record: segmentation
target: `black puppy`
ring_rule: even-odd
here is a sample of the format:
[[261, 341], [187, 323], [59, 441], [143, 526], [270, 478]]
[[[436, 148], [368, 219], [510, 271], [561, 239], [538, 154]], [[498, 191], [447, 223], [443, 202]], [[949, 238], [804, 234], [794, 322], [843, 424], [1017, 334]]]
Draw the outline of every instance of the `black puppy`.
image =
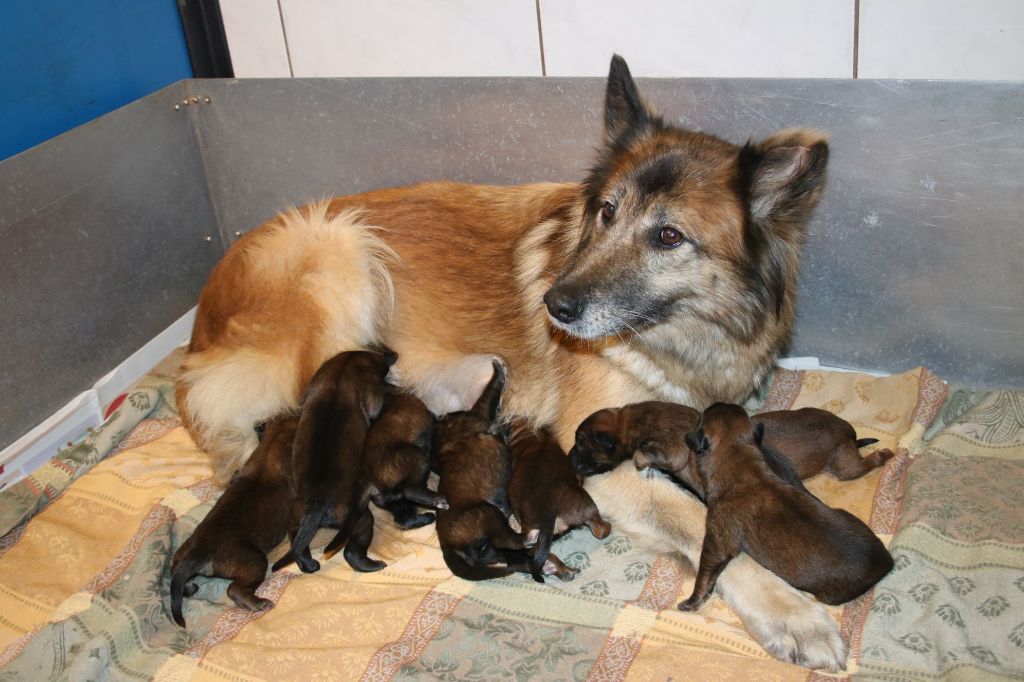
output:
[[504, 431], [496, 419], [506, 371], [504, 364], [494, 361], [494, 374], [471, 410], [449, 414], [439, 421], [435, 434], [434, 455], [440, 474], [439, 492], [448, 502], [450, 509], [437, 511], [437, 533], [445, 561], [454, 574], [467, 580], [478, 580], [506, 576], [516, 572], [530, 570], [530, 558], [527, 552], [524, 536], [513, 531], [507, 522], [511, 512], [507, 491], [510, 475], [510, 455], [499, 435]]
[[[292, 507], [291, 550], [274, 565], [274, 571], [295, 560], [304, 573], [319, 570], [320, 564], [312, 559], [309, 546], [317, 530], [322, 527], [341, 529], [352, 538], [345, 550], [345, 557], [356, 571], [375, 571], [385, 567], [385, 563], [367, 558], [366, 553], [372, 533], [373, 518], [368, 508], [352, 504], [358, 499], [364, 443], [371, 421], [376, 418], [382, 407], [388, 387], [385, 377], [398, 355], [385, 349], [380, 352], [364, 351], [343, 352], [326, 361], [313, 376], [303, 402], [293, 452], [293, 469], [297, 496]], [[348, 514], [355, 507], [357, 514]]]
[[695, 611], [709, 596], [720, 573], [734, 557], [742, 551], [801, 591], [809, 592], [825, 603], [835, 605], [850, 601], [867, 591], [893, 568], [893, 559], [879, 539], [863, 522], [845, 510], [830, 508], [805, 489], [792, 472], [793, 483], [773, 471], [757, 444], [766, 428], [760, 424], [755, 428], [741, 406], [718, 403], [705, 410], [698, 428], [686, 436], [701, 486], [706, 492], [707, 523], [694, 590], [690, 597], [679, 605], [680, 610]]
[[555, 555], [550, 552], [553, 539], [577, 526], [586, 525], [597, 539], [605, 539], [612, 528], [601, 516], [592, 498], [583, 488], [570, 462], [554, 437], [546, 428], [537, 431], [524, 427], [516, 429], [510, 443], [512, 462], [512, 473], [508, 494], [515, 515], [528, 539], [536, 539], [530, 571], [537, 582], [544, 582], [544, 573], [552, 573], [563, 580], [572, 580], [578, 571], [567, 566]]
[[[367, 434], [363, 452], [362, 477], [357, 505], [349, 514], [361, 514], [371, 498], [377, 506], [390, 510], [399, 526], [409, 529], [426, 525], [434, 520], [434, 514], [418, 514], [417, 505], [435, 508], [447, 508], [447, 502], [442, 496], [426, 487], [430, 471], [430, 448], [435, 418], [422, 401], [410, 394], [391, 390], [385, 400], [383, 408]], [[324, 557], [329, 560], [348, 539], [344, 529], [325, 548]], [[355, 547], [370, 546], [373, 531], [372, 524], [368, 528], [371, 538], [355, 538]], [[360, 556], [359, 561], [371, 561]]]
[[175, 622], [184, 628], [185, 623], [182, 613], [183, 596], [192, 596], [198, 588], [192, 580], [196, 575], [213, 576], [232, 579], [226, 593], [241, 609], [258, 610], [273, 606], [272, 601], [255, 596], [255, 591], [264, 580], [268, 564], [266, 555], [284, 539], [289, 526], [289, 512], [294, 499], [291, 475], [292, 448], [299, 417], [283, 417], [266, 423], [259, 446], [201, 523], [175, 554], [172, 562], [171, 611]]

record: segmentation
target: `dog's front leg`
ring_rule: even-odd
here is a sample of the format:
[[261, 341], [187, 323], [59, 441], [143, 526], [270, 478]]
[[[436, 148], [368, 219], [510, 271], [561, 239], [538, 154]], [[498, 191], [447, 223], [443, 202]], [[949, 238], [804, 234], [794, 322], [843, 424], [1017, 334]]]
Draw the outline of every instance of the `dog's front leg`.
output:
[[[845, 665], [846, 647], [839, 634], [838, 626], [823, 605], [793, 588], [744, 554], [740, 554], [727, 566], [718, 579], [715, 590], [743, 622], [748, 631], [772, 656], [811, 668], [837, 670]], [[706, 508], [695, 498], [667, 479], [659, 477], [646, 479], [636, 470], [632, 461], [627, 461], [611, 472], [586, 479], [585, 485], [601, 512], [609, 518], [617, 531], [656, 551], [675, 551], [685, 557], [694, 567], [698, 566], [703, 539]]]

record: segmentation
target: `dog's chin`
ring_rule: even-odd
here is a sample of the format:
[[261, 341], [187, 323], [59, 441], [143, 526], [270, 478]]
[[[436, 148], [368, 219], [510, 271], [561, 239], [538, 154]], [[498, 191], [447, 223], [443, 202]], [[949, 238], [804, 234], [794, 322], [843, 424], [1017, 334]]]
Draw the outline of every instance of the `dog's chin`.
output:
[[549, 315], [549, 319], [553, 327], [561, 331], [573, 339], [592, 341], [606, 339], [620, 339], [633, 333], [624, 326], [619, 326], [605, 322], [585, 319], [566, 324]]

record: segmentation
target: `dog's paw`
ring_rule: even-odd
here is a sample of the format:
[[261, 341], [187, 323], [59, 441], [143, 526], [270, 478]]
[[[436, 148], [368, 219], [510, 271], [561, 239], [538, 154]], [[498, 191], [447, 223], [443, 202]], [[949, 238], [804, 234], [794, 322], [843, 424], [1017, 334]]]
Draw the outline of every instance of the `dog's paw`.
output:
[[687, 612], [694, 612], [699, 609], [704, 600], [691, 596], [691, 597], [678, 604], [677, 607], [680, 611]]
[[430, 524], [434, 522], [436, 517], [433, 513], [419, 513], [407, 519], [404, 519], [397, 525], [404, 530], [410, 530], [422, 527]]
[[763, 639], [758, 638], [767, 651], [777, 658], [788, 661], [807, 668], [824, 670], [835, 672], [845, 667], [847, 650], [834, 621], [822, 607], [820, 614], [804, 614], [803, 618], [777, 621], [771, 628], [763, 631]]
[[449, 510], [450, 508], [449, 502], [445, 498], [441, 497], [436, 503], [435, 508], [439, 510]]
[[846, 645], [840, 635], [838, 625], [824, 605], [792, 587], [760, 566], [743, 553], [731, 562], [719, 578], [718, 589], [728, 605], [741, 620], [750, 634], [774, 657], [809, 668], [837, 671], [845, 666], [847, 652]]
[[522, 533], [522, 527], [518, 520], [514, 514], [507, 516], [507, 521], [510, 528], [516, 533]]
[[269, 599], [263, 598], [256, 598], [252, 604], [254, 608], [251, 610], [258, 611], [262, 611], [271, 609], [275, 606], [274, 602]]
[[320, 563], [313, 559], [308, 559], [300, 558], [296, 562], [303, 573], [312, 573], [317, 572], [320, 568]]

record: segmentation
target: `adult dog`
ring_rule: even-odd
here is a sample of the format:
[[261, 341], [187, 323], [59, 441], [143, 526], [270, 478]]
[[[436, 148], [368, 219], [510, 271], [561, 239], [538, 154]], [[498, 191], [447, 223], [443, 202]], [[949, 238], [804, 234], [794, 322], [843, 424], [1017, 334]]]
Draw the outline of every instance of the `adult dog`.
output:
[[[502, 356], [511, 368], [503, 412], [551, 427], [566, 450], [580, 421], [599, 408], [653, 399], [681, 402], [701, 409], [716, 401], [741, 401], [763, 380], [791, 333], [798, 263], [807, 223], [822, 190], [829, 151], [822, 134], [792, 129], [743, 146], [667, 124], [643, 102], [624, 60], [612, 59], [605, 102], [605, 141], [592, 170], [581, 184], [540, 184], [510, 187], [431, 183], [348, 196], [283, 214], [238, 240], [217, 266], [202, 293], [192, 339], [177, 391], [182, 417], [197, 443], [214, 457], [219, 478], [227, 480], [257, 446], [253, 424], [296, 408], [306, 383], [323, 361], [340, 351], [382, 342], [400, 354], [392, 376], [417, 394], [436, 414], [468, 408], [491, 376], [491, 354]], [[846, 655], [836, 626], [823, 608], [742, 556], [720, 577], [719, 590], [756, 638], [774, 655], [813, 667], [838, 668]], [[588, 482], [588, 491], [617, 528], [661, 550], [678, 550], [696, 565], [703, 533], [704, 507], [663, 480], [644, 480], [629, 465]]]

